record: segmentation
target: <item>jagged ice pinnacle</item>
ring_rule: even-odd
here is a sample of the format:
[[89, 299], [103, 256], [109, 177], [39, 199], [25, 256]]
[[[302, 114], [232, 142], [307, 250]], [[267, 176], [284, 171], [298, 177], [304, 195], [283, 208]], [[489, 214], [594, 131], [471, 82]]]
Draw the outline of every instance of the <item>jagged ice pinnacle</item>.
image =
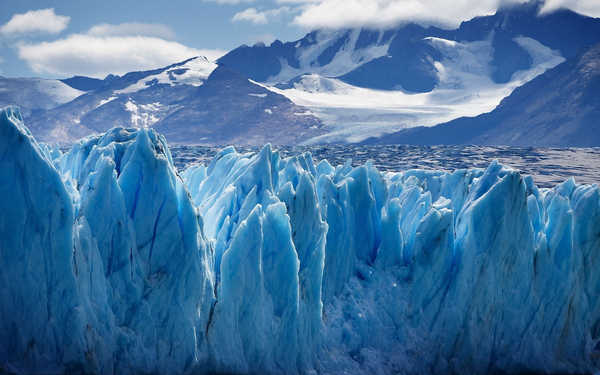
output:
[[486, 169], [458, 170], [452, 173], [418, 170], [382, 174], [373, 165], [332, 167], [326, 160], [315, 164], [309, 153], [284, 159], [267, 145], [258, 154], [241, 154], [231, 147], [223, 149], [207, 166], [197, 164], [178, 174], [164, 138], [150, 129], [117, 129], [81, 140], [65, 153], [35, 142], [16, 108], [0, 111], [0, 370], [19, 373], [80, 372], [104, 374], [125, 373], [266, 373], [270, 374], [335, 373], [380, 374], [405, 373], [441, 374], [454, 373], [591, 372], [599, 370], [600, 306], [600, 191], [597, 185], [577, 185], [572, 179], [551, 189], [538, 189], [530, 178], [494, 162]]

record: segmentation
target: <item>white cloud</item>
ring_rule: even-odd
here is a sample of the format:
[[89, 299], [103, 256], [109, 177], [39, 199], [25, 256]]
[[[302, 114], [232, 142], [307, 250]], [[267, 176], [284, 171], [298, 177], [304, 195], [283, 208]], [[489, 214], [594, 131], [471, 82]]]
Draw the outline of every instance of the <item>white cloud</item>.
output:
[[542, 9], [542, 13], [549, 12], [561, 8], [567, 8], [577, 12], [583, 14], [593, 17], [600, 17], [600, 0], [547, 0], [544, 6]]
[[43, 33], [58, 34], [66, 28], [70, 20], [70, 17], [55, 14], [53, 7], [48, 9], [32, 10], [22, 14], [14, 14], [10, 20], [0, 27], [0, 33], [6, 35], [33, 33]]
[[[492, 14], [502, 5], [527, 2], [527, 0], [376, 0], [276, 0], [280, 3], [296, 3], [301, 13], [294, 18], [294, 23], [309, 28], [337, 28], [366, 26], [375, 27], [384, 27], [393, 26], [406, 22], [415, 22], [453, 27], [458, 26], [461, 22], [477, 16]], [[600, 0], [548, 0], [543, 11], [551, 11], [561, 7], [565, 7], [586, 15], [598, 17], [600, 13]]]
[[255, 24], [267, 24], [267, 17], [265, 13], [257, 11], [257, 9], [253, 8], [249, 8], [237, 13], [233, 16], [232, 21], [247, 21], [251, 22]]
[[266, 24], [270, 19], [292, 11], [288, 6], [263, 11], [259, 11], [255, 8], [249, 8], [237, 13], [232, 17], [232, 21], [237, 22], [242, 21], [246, 21], [251, 22], [255, 24]]
[[492, 14], [501, 3], [516, 2], [523, 2], [523, 0], [506, 1], [500, 0], [482, 0], [478, 1], [466, 0], [432, 0], [428, 1], [420, 0], [322, 0], [318, 2], [311, 2], [304, 7], [301, 14], [296, 17], [294, 22], [300, 25], [311, 28], [317, 27], [334, 28], [362, 26], [382, 27], [391, 26], [404, 22], [417, 22], [429, 24], [437, 24], [449, 26], [456, 26], [462, 21], [467, 20], [479, 15]]
[[152, 69], [165, 66], [194, 56], [203, 55], [210, 59], [215, 59], [221, 56], [224, 52], [219, 50], [204, 50], [191, 48], [176, 42], [153, 37], [141, 36], [119, 36], [101, 37], [83, 34], [74, 34], [65, 38], [50, 42], [44, 42], [32, 44], [22, 43], [17, 46], [19, 57], [25, 61], [35, 72], [60, 76], [83, 75], [97, 77], [103, 77], [110, 73], [115, 74], [121, 74], [132, 71]]
[[83, 75], [97, 77], [103, 77], [109, 74], [121, 74], [134, 71], [158, 68], [196, 56], [205, 56], [211, 60], [215, 60], [222, 56], [227, 51], [216, 49], [198, 49], [189, 47], [175, 41], [175, 32], [166, 25], [133, 22], [117, 24], [101, 24], [93, 26], [85, 34], [72, 34], [64, 38], [47, 42], [21, 42], [16, 45], [19, 57], [23, 60], [37, 73], [61, 76]]
[[156, 37], [164, 39], [175, 39], [175, 32], [168, 26], [161, 24], [154, 24], [131, 22], [132, 23], [110, 24], [106, 24], [106, 23], [93, 26], [88, 32], [87, 34], [97, 36], [143, 36]]

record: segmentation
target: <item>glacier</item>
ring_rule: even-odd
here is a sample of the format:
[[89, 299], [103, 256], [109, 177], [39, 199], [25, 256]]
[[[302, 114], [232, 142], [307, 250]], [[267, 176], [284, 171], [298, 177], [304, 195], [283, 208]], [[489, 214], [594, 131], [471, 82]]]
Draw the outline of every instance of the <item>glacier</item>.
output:
[[259, 153], [239, 153], [232, 147], [223, 148], [208, 165], [194, 165], [181, 172], [176, 170], [165, 138], [151, 129], [116, 128], [81, 140], [64, 152], [34, 140], [15, 107], [0, 112], [0, 373], [56, 373], [135, 374], [145, 373], [386, 374], [592, 373], [600, 370], [600, 193], [597, 185], [578, 185], [572, 178], [552, 188], [538, 188], [531, 177], [493, 161], [486, 169], [457, 170], [451, 173], [427, 170], [380, 172], [372, 164], [331, 166], [326, 160], [315, 162], [309, 153], [283, 158], [267, 144]]

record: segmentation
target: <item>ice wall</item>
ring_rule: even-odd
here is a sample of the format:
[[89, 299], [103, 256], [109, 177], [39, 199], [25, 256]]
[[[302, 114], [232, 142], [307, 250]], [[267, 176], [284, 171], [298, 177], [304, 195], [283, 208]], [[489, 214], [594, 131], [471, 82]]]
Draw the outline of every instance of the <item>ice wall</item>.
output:
[[[102, 136], [89, 138], [78, 143], [57, 162], [61, 172], [71, 189], [76, 213], [75, 223], [83, 249], [82, 254], [91, 253], [95, 260], [89, 264], [93, 272], [100, 273], [104, 299], [99, 301], [116, 327], [111, 330], [116, 341], [115, 370], [129, 369], [134, 372], [180, 373], [190, 369], [196, 363], [206, 357], [205, 329], [213, 301], [213, 279], [210, 253], [202, 232], [202, 224], [175, 169], [164, 138], [149, 130], [113, 129]], [[96, 296], [98, 291], [95, 285], [90, 285], [90, 295]]]
[[41, 151], [29, 131], [24, 127], [21, 116], [16, 108], [8, 108], [0, 112], [0, 322], [0, 364], [5, 371], [35, 372], [55, 369], [60, 365], [67, 367], [84, 357], [87, 345], [95, 332], [85, 332], [88, 308], [80, 298], [73, 266], [73, 208], [70, 202], [70, 197], [51, 163]]
[[0, 124], [2, 210], [0, 225], [1, 290], [0, 317], [0, 365], [7, 370], [17, 372], [82, 371], [94, 373], [182, 373], [190, 370], [200, 361], [206, 361], [205, 329], [213, 299], [213, 279], [210, 254], [203, 236], [201, 222], [174, 167], [164, 140], [152, 131], [115, 129], [100, 137], [91, 137], [77, 144], [57, 162], [57, 169], [24, 127], [17, 111], [9, 108], [1, 113]]
[[257, 154], [240, 154], [230, 147], [221, 151], [208, 166], [192, 166], [178, 176], [164, 139], [152, 130], [115, 128], [103, 135], [83, 139], [64, 155], [35, 142], [13, 108], [0, 115], [0, 208], [0, 281], [0, 367], [9, 371], [27, 373], [82, 371], [93, 373], [332, 373], [382, 374], [403, 373], [590, 373], [599, 370], [600, 192], [596, 185], [577, 185], [572, 179], [551, 189], [538, 189], [530, 178], [494, 162], [486, 169], [459, 170], [452, 173], [417, 170], [382, 174], [371, 165], [334, 167], [325, 161], [315, 164], [309, 154], [283, 159], [267, 145]]

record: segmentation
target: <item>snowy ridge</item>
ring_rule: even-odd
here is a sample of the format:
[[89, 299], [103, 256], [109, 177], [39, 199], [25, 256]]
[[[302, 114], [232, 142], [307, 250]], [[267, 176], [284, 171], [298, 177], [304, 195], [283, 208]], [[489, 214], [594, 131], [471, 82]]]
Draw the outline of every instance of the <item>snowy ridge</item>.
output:
[[143, 78], [123, 89], [114, 91], [115, 94], [129, 94], [137, 92], [146, 88], [152, 85], [164, 84], [172, 86], [184, 84], [194, 86], [201, 86], [211, 73], [217, 68], [217, 64], [208, 60], [206, 57], [200, 56], [188, 60], [183, 64], [178, 64], [157, 74], [151, 75]]
[[[298, 66], [294, 67], [289, 65], [285, 59], [280, 59], [281, 69], [278, 74], [267, 79], [266, 83], [272, 85], [287, 82], [296, 77], [303, 74], [317, 74], [329, 77], [337, 77], [345, 74], [355, 69], [362, 64], [387, 54], [392, 37], [384, 31], [378, 31], [378, 38], [373, 44], [365, 46], [356, 46], [362, 29], [354, 29], [352, 30], [320, 30], [310, 34], [307, 40], [308, 46], [297, 45], [297, 52]], [[317, 63], [320, 57], [332, 48], [337, 48], [330, 60], [323, 63]], [[336, 46], [340, 41], [342, 45]]]
[[0, 112], [0, 177], [16, 184], [3, 184], [0, 199], [0, 279], [6, 287], [0, 289], [0, 369], [22, 373], [81, 371], [98, 374], [220, 372], [245, 373], [454, 373], [593, 372], [598, 370], [600, 259], [600, 190], [597, 185], [577, 185], [572, 179], [551, 189], [538, 189], [529, 178], [494, 162], [486, 169], [459, 170], [452, 173], [419, 170], [382, 174], [369, 164], [354, 168], [348, 164], [334, 168], [326, 160], [315, 164], [309, 154], [283, 159], [267, 145], [257, 154], [239, 154], [232, 147], [222, 150], [208, 166], [193, 166], [178, 175], [163, 137], [149, 129], [113, 129], [103, 135], [85, 138], [64, 155], [36, 143], [14, 109]]
[[32, 79], [22, 79], [24, 80], [28, 80], [36, 82], [39, 91], [47, 94], [51, 98], [58, 104], [63, 104], [68, 102], [83, 94], [83, 91], [78, 90], [71, 87], [58, 80], [42, 79], [30, 78]]
[[302, 75], [292, 80], [286, 85], [273, 86], [263, 85], [267, 89], [286, 96], [295, 103], [307, 107], [317, 114], [333, 130], [325, 135], [312, 139], [308, 143], [360, 142], [366, 138], [416, 126], [431, 126], [465, 116], [473, 116], [493, 110], [501, 100], [518, 87], [528, 82], [537, 76], [565, 61], [561, 54], [528, 37], [517, 37], [513, 40], [527, 51], [533, 62], [530, 69], [515, 72], [507, 83], [495, 83], [491, 78], [491, 68], [492, 56], [494, 50], [490, 39], [471, 42], [460, 42], [427, 36], [424, 40], [440, 53], [443, 59], [433, 62], [440, 82], [432, 91], [424, 93], [411, 93], [401, 89], [393, 90], [379, 90], [355, 86], [344, 82], [338, 78], [331, 78], [315, 73]]
[[10, 78], [0, 77], [0, 108], [9, 105], [18, 105], [23, 108], [26, 115], [32, 110], [53, 108], [73, 100], [84, 93], [84, 92], [71, 87], [58, 80], [35, 78]]
[[[153, 127], [162, 133], [170, 142], [202, 144], [264, 144], [268, 139], [274, 143], [298, 143], [326, 132], [321, 121], [306, 109], [296, 105], [284, 96], [268, 91], [235, 72], [199, 56], [185, 61], [154, 70], [128, 73], [121, 77], [108, 77], [98, 89], [87, 92], [76, 99], [59, 107], [44, 111], [37, 111], [29, 118], [24, 114], [30, 128], [39, 140], [50, 142], [73, 143], [85, 136], [103, 133], [115, 126], [144, 128]], [[296, 117], [295, 113], [307, 113]]]

